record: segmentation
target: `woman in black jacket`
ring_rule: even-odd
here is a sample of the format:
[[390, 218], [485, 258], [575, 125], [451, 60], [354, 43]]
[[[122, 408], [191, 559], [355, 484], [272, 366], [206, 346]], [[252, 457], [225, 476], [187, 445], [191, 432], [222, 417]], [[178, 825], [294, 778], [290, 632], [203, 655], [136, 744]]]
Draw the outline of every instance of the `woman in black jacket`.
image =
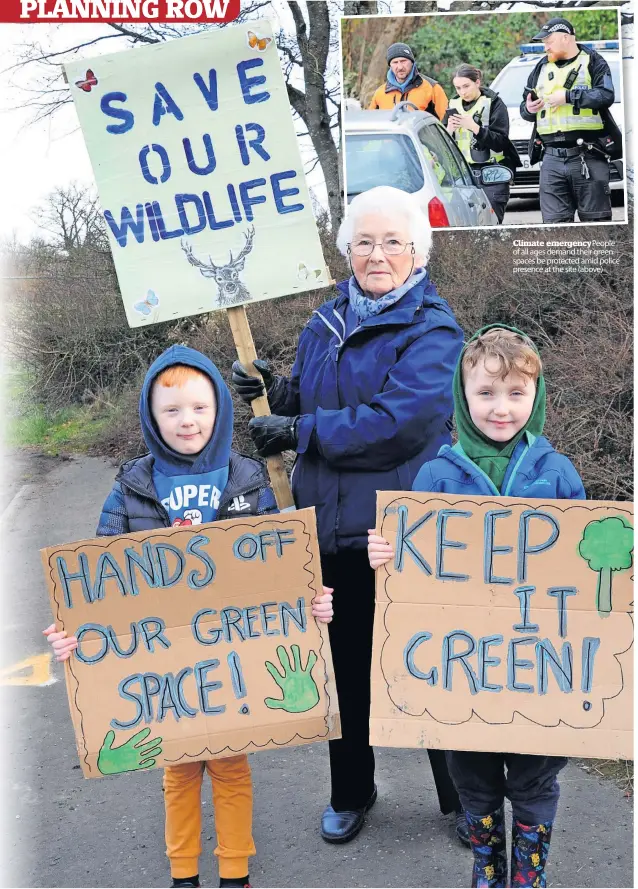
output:
[[[517, 152], [509, 137], [509, 118], [507, 107], [496, 93], [481, 86], [482, 75], [480, 70], [464, 63], [456, 69], [453, 79], [453, 84], [458, 94], [450, 103], [442, 122], [454, 139], [474, 172], [489, 164], [498, 163], [507, 166], [514, 172], [521, 162]], [[501, 225], [510, 194], [510, 182], [482, 186]]]

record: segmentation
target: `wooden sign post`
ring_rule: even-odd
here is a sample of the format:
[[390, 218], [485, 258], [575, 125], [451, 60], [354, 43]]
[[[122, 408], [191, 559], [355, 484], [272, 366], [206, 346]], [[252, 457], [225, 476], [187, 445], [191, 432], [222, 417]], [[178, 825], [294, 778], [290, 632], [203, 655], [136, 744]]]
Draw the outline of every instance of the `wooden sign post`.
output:
[[[244, 305], [226, 309], [239, 360], [249, 375], [256, 377], [261, 377], [252, 363], [257, 357], [252, 335]], [[266, 458], [271, 482], [279, 510], [288, 509], [295, 506], [282, 455], [278, 454]], [[271, 412], [266, 394], [251, 401], [254, 416], [268, 416]]]

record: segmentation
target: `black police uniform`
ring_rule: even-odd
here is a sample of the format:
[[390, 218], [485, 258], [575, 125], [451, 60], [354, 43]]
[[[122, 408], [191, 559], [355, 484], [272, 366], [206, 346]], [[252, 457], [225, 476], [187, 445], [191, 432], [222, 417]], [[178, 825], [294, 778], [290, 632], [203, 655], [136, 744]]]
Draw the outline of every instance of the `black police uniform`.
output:
[[[474, 138], [470, 159], [466, 158], [473, 172], [478, 173], [482, 167], [489, 165], [491, 152], [502, 153], [505, 157], [498, 163], [509, 167], [514, 175], [516, 168], [522, 166], [517, 150], [509, 138], [510, 121], [507, 107], [497, 93], [487, 88], [480, 88], [480, 94], [491, 99], [489, 117], [487, 121], [480, 120], [480, 129]], [[510, 195], [510, 182], [481, 186], [489, 199], [499, 224], [502, 223]], [[462, 101], [463, 110], [471, 115], [477, 100]], [[446, 127], [450, 116], [459, 113], [453, 108], [448, 108], [441, 123]]]
[[[578, 44], [578, 50], [587, 54], [591, 87], [568, 91], [567, 100], [576, 109], [585, 107], [599, 113], [603, 122], [603, 129], [596, 131], [587, 129], [538, 135], [536, 127], [538, 115], [528, 112], [526, 104], [526, 95], [537, 86], [543, 68], [548, 62], [547, 55], [541, 59], [530, 74], [520, 108], [521, 117], [535, 124], [530, 146], [530, 160], [534, 163], [535, 144], [542, 143], [542, 160], [540, 182], [540, 198], [543, 223], [573, 222], [576, 210], [580, 221], [604, 221], [612, 219], [609, 160], [622, 157], [622, 136], [609, 110], [615, 99], [613, 83], [609, 66], [603, 57], [593, 49]], [[575, 58], [556, 61], [557, 67], [573, 64]]]

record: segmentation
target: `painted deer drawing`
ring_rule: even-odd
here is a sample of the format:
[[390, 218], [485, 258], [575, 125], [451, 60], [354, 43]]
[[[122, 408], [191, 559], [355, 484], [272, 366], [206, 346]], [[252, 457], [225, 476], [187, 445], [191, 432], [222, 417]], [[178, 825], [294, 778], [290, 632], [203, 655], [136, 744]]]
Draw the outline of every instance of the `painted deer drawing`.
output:
[[243, 271], [246, 258], [253, 248], [253, 242], [255, 231], [254, 227], [250, 227], [244, 234], [246, 240], [244, 245], [237, 257], [233, 257], [232, 251], [230, 251], [230, 262], [224, 265], [215, 265], [210, 255], [207, 262], [202, 262], [193, 253], [192, 246], [186, 241], [182, 240], [181, 246], [190, 264], [199, 269], [202, 276], [206, 278], [214, 278], [219, 292], [219, 306], [224, 307], [245, 302], [251, 299], [250, 293], [240, 278], [239, 273]]

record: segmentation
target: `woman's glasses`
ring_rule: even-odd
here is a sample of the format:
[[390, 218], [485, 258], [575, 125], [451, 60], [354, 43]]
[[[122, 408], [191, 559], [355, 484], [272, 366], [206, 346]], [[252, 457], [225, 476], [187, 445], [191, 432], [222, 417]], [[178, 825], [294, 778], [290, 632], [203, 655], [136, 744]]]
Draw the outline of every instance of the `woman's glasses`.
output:
[[363, 238], [356, 240], [348, 245], [354, 255], [362, 257], [371, 255], [376, 246], [380, 246], [383, 252], [387, 256], [394, 256], [403, 254], [409, 245], [413, 246], [413, 242], [406, 242], [399, 239], [388, 237], [378, 244], [369, 239]]

